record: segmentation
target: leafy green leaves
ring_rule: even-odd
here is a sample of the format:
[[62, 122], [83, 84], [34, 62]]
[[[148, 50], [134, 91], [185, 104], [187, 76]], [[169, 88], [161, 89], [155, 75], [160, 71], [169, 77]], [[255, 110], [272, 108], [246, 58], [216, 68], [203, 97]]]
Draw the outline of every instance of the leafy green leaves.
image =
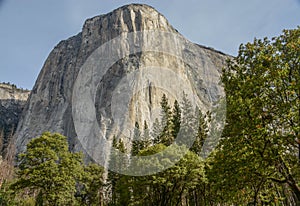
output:
[[[228, 60], [228, 66], [223, 72], [222, 80], [225, 86], [227, 106], [227, 123], [223, 133], [223, 140], [212, 164], [212, 177], [218, 186], [226, 188], [221, 194], [226, 194], [230, 188], [229, 202], [237, 203], [232, 199], [239, 199], [242, 191], [246, 199], [242, 200], [256, 204], [271, 201], [284, 197], [296, 195], [296, 202], [300, 200], [300, 191], [295, 179], [300, 168], [297, 159], [298, 148], [300, 107], [299, 101], [300, 93], [300, 71], [299, 56], [300, 46], [299, 42], [300, 36], [300, 28], [293, 30], [286, 30], [281, 36], [274, 38], [270, 41], [266, 38], [262, 40], [255, 39], [253, 43], [249, 43], [240, 46], [239, 55], [233, 60]], [[287, 191], [288, 186], [292, 192]]]
[[[81, 181], [84, 180], [84, 186], [80, 192], [85, 193], [89, 192], [89, 201], [91, 201], [97, 187], [101, 187], [101, 177], [103, 173], [102, 169], [98, 166], [92, 165], [85, 167], [83, 166], [81, 153], [72, 153], [68, 151], [68, 145], [66, 137], [56, 133], [52, 134], [48, 132], [44, 132], [40, 137], [32, 139], [28, 144], [26, 152], [20, 155], [20, 164], [16, 181], [11, 186], [12, 189], [19, 193], [26, 193], [35, 198], [36, 204], [49, 205], [60, 205], [75, 204], [76, 202], [75, 195], [77, 191], [76, 185]], [[95, 180], [98, 186], [96, 186], [94, 182]]]

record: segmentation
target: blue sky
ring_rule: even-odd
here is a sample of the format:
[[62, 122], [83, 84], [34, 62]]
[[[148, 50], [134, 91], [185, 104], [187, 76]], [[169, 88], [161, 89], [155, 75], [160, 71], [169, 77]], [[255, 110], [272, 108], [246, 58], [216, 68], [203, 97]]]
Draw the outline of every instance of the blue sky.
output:
[[221, 51], [232, 55], [236, 55], [240, 44], [253, 41], [254, 37], [258, 38], [278, 36], [283, 29], [289, 29], [296, 28], [300, 23], [300, 0], [198, 0], [154, 0], [150, 1], [110, 0], [0, 0], [0, 82], [11, 82], [23, 88], [32, 88], [45, 60], [50, 52], [58, 42], [79, 33], [85, 20], [86, 19], [101, 14], [107, 13], [120, 6], [131, 3], [145, 3], [152, 6], [164, 15], [175, 28], [187, 38], [193, 42], [214, 48]]

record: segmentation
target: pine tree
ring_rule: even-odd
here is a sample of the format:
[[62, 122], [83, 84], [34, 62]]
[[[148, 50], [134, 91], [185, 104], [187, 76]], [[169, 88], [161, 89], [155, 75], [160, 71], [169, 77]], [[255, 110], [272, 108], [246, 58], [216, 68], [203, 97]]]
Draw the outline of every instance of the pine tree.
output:
[[26, 189], [27, 193], [31, 194], [38, 193], [36, 200], [37, 204], [46, 205], [71, 205], [75, 203], [76, 182], [83, 173], [82, 160], [82, 155], [79, 153], [72, 153], [68, 151], [68, 147], [67, 138], [57, 133], [53, 134], [46, 132], [39, 137], [33, 139], [28, 143], [26, 152], [20, 155], [20, 164], [16, 182], [10, 187], [16, 191], [22, 192]]
[[[108, 176], [108, 181], [111, 199], [110, 200], [110, 204], [113, 205], [123, 205], [124, 203], [129, 201], [131, 193], [130, 193], [127, 181], [129, 181], [128, 180], [127, 176], [117, 173], [118, 172], [109, 171]], [[113, 141], [113, 145], [112, 146], [117, 150], [116, 152], [112, 149], [111, 155], [110, 157], [109, 166], [110, 168], [114, 168], [119, 171], [126, 170], [127, 167], [129, 163], [128, 164], [128, 159], [124, 158], [122, 155], [118, 155], [117, 151], [118, 152], [125, 154], [127, 151], [125, 146], [122, 140], [120, 138], [118, 141], [114, 135]]]
[[157, 144], [161, 143], [161, 138], [162, 128], [160, 123], [158, 119], [159, 118], [156, 118], [153, 124], [151, 134], [153, 140], [153, 144]]
[[142, 145], [141, 132], [139, 127], [139, 123], [137, 122], [135, 122], [135, 125], [133, 133], [133, 138], [131, 151], [131, 155], [136, 156], [140, 150], [141, 150], [143, 146]]
[[145, 119], [144, 123], [143, 136], [143, 145], [142, 149], [148, 148], [151, 144], [151, 140], [149, 128], [147, 123]]
[[125, 154], [127, 151], [127, 150], [123, 141], [121, 140], [123, 139], [119, 139], [118, 143], [118, 147], [117, 147], [119, 151]]
[[171, 109], [169, 105], [167, 96], [164, 93], [161, 99], [160, 106], [161, 104], [161, 122], [164, 127], [164, 130], [162, 131], [165, 131], [171, 114]]
[[206, 120], [207, 115], [209, 115], [209, 113], [208, 113], [205, 115], [203, 115], [201, 111], [197, 106], [196, 108], [196, 112], [195, 116], [198, 117], [198, 126], [196, 135], [195, 140], [190, 150], [199, 155], [201, 154], [201, 151], [204, 144], [204, 142], [207, 138], [208, 134], [208, 128]]
[[190, 100], [188, 99], [187, 94], [183, 93], [181, 105], [182, 118], [181, 122], [180, 131], [180, 139], [176, 142], [180, 144], [182, 144], [183, 143], [188, 145], [192, 145], [196, 134], [197, 133], [198, 121], [197, 117], [195, 117], [195, 113], [194, 108]]
[[181, 124], [181, 111], [180, 106], [177, 100], [174, 101], [172, 116], [172, 127], [173, 127], [172, 131], [172, 135], [174, 139], [176, 138], [179, 132]]
[[[116, 173], [112, 171], [108, 171], [108, 177], [107, 181], [109, 186], [111, 186], [108, 188], [110, 195], [110, 200], [112, 204], [115, 204], [117, 200], [116, 193], [116, 188], [117, 182], [119, 178], [119, 174]], [[109, 168], [116, 168], [119, 166], [120, 162], [117, 154], [114, 150], [114, 149], [118, 149], [118, 141], [116, 137], [117, 136], [113, 136], [112, 146], [109, 163]]]
[[142, 133], [140, 130], [138, 122], [135, 123], [134, 134], [133, 143], [132, 141], [132, 146], [131, 155], [135, 156], [138, 155], [139, 151], [140, 151], [150, 146], [151, 142], [150, 139], [149, 129], [146, 121], [144, 121], [144, 125], [143, 134]]
[[168, 102], [168, 99], [165, 94], [163, 94], [161, 102], [161, 123], [163, 127], [161, 135], [160, 134], [161, 143], [167, 146], [171, 145], [174, 140], [173, 133], [174, 133], [173, 129], [172, 120], [172, 114], [171, 109]]

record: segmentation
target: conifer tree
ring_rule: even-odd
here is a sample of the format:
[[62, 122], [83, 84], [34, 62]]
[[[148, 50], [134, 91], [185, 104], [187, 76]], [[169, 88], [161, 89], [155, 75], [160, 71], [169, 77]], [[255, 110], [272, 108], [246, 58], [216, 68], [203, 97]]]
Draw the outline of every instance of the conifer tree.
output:
[[[111, 195], [106, 195], [110, 197], [110, 201], [113, 205], [116, 201], [117, 203], [116, 188], [117, 182], [119, 178], [119, 174], [116, 173], [112, 171], [108, 171], [108, 177], [107, 181], [109, 186], [108, 189], [109, 191], [107, 192]], [[116, 168], [119, 166], [120, 162], [118, 158], [118, 156], [114, 150], [114, 149], [118, 149], [118, 141], [116, 137], [117, 136], [113, 136], [111, 153], [110, 156], [109, 164], [109, 168]]]
[[157, 144], [161, 143], [161, 136], [162, 128], [160, 123], [158, 119], [159, 118], [156, 118], [153, 124], [151, 134], [153, 140], [153, 144]]
[[174, 101], [174, 102], [172, 114], [172, 127], [173, 127], [172, 131], [172, 135], [174, 139], [176, 138], [179, 132], [181, 124], [181, 111], [180, 106], [177, 100]]
[[[185, 139], [181, 141], [183, 141], [188, 144], [193, 144], [193, 142], [192, 142], [195, 137], [196, 133], [197, 133], [198, 121], [197, 117], [195, 117], [195, 114], [194, 107], [189, 99], [188, 100], [187, 94], [183, 93], [181, 105], [182, 118], [181, 122], [180, 131], [180, 137]], [[183, 142], [178, 141], [179, 144]]]
[[[113, 205], [122, 205], [127, 204], [130, 198], [131, 192], [129, 191], [128, 182], [128, 177], [124, 175], [117, 173], [118, 172], [109, 171], [108, 176], [108, 181], [107, 181], [110, 187], [108, 188], [110, 191], [110, 204]], [[128, 164], [128, 159], [124, 158], [125, 157], [119, 154], [118, 154], [113, 150], [111, 150], [111, 155], [109, 163], [110, 168], [114, 168], [120, 171], [125, 170], [126, 170], [127, 167], [129, 163]], [[118, 152], [125, 154], [127, 151], [125, 146], [122, 140], [120, 138], [118, 141], [114, 135], [113, 141], [113, 145], [112, 145], [117, 151]]]
[[[17, 174], [17, 179], [15, 183], [11, 185], [11, 188], [16, 191], [22, 192], [26, 189], [27, 193], [32, 194], [36, 199], [36, 203], [39, 205], [69, 205], [75, 203], [76, 182], [83, 173], [82, 168], [82, 155], [79, 153], [72, 153], [68, 151], [68, 145], [66, 137], [56, 133], [52, 134], [48, 132], [44, 132], [40, 137], [32, 139], [28, 144], [26, 152], [20, 155], [20, 165]], [[39, 194], [36, 196], [33, 194]]]
[[131, 154], [134, 156], [136, 156], [141, 149], [142, 149], [143, 145], [141, 136], [141, 132], [139, 127], [139, 123], [137, 122], [135, 122], [135, 125], [133, 133], [133, 139], [132, 143]]
[[163, 94], [161, 102], [161, 116], [162, 132], [160, 136], [161, 142], [163, 144], [167, 146], [171, 145], [174, 140], [173, 133], [174, 133], [173, 129], [172, 120], [172, 112], [168, 102], [168, 99], [165, 94]]
[[143, 136], [143, 140], [142, 138], [143, 142], [143, 146], [142, 149], [148, 148], [151, 144], [151, 142], [150, 131], [147, 123], [145, 119], [144, 123]]
[[196, 106], [196, 111], [195, 115], [198, 119], [198, 125], [197, 132], [195, 135], [195, 140], [190, 150], [199, 155], [201, 154], [201, 152], [204, 142], [207, 138], [208, 134], [208, 128], [206, 120], [208, 113], [205, 115], [202, 114], [201, 110], [197, 107]]

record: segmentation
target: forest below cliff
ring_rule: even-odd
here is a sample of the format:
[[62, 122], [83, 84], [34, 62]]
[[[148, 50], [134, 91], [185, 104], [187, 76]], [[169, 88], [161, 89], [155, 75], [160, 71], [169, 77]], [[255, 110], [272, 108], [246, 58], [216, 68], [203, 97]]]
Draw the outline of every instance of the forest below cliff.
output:
[[[119, 153], [112, 152], [109, 164], [115, 164], [113, 168], [120, 167], [124, 170], [130, 166], [130, 156], [146, 156], [163, 151], [173, 143], [182, 128], [186, 135], [192, 135], [195, 140], [189, 150], [175, 165], [157, 173], [143, 176], [129, 176], [105, 170], [96, 164], [83, 164], [82, 154], [69, 152], [67, 138], [59, 134], [44, 133], [38, 138], [31, 140], [25, 152], [18, 157], [18, 167], [13, 166], [14, 155], [9, 153], [0, 160], [0, 205], [300, 205], [300, 62], [300, 27], [293, 30], [284, 30], [281, 35], [272, 39], [256, 39], [252, 42], [240, 46], [238, 56], [227, 62], [227, 66], [223, 70], [222, 80], [226, 94], [226, 123], [219, 144], [211, 154], [205, 159], [201, 157], [205, 141], [212, 131], [208, 129], [212, 119], [210, 113], [203, 114], [196, 108], [192, 108], [188, 100], [170, 103], [166, 94], [161, 98], [161, 119], [156, 120], [156, 127], [148, 128], [147, 122], [137, 122], [135, 126], [132, 147], [129, 152], [120, 138], [114, 137], [113, 147], [122, 153], [128, 153], [128, 158], [117, 157]], [[175, 146], [160, 158], [167, 162], [187, 149], [185, 145], [177, 141]], [[136, 167], [145, 170], [155, 167], [163, 167], [163, 163], [158, 161], [146, 162], [138, 161]], [[9, 147], [13, 151], [13, 142]]]

